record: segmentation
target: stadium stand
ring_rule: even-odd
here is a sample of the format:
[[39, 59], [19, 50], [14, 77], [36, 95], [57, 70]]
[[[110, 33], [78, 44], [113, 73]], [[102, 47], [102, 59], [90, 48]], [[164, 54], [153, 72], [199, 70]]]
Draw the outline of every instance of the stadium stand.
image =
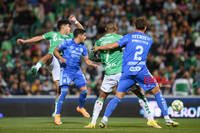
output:
[[[200, 95], [200, 9], [200, 0], [114, 0], [75, 0], [71, 1], [65, 0], [58, 1], [54, 0], [2, 0], [0, 2], [0, 96], [25, 95], [56, 95], [56, 87], [52, 81], [51, 76], [45, 66], [41, 69], [36, 77], [31, 76], [30, 67], [37, 62], [40, 57], [47, 53], [48, 45], [48, 41], [42, 41], [34, 45], [25, 45], [21, 46], [16, 44], [16, 39], [21, 38], [25, 39], [36, 35], [40, 35], [44, 33], [55, 29], [57, 21], [62, 18], [67, 18], [73, 14], [85, 26], [87, 33], [87, 39], [85, 43], [89, 49], [91, 49], [95, 40], [99, 38], [103, 33], [105, 24], [112, 20], [119, 26], [119, 33], [123, 35], [134, 31], [133, 23], [136, 17], [143, 16], [149, 21], [149, 31], [146, 33], [154, 38], [154, 43], [152, 46], [151, 51], [148, 57], [148, 67], [155, 77], [160, 76], [171, 82], [167, 84], [159, 83], [164, 94], [168, 95], [183, 94], [179, 91], [184, 91], [184, 96], [193, 95]], [[98, 90], [101, 84], [103, 75], [103, 69], [101, 66], [97, 69], [88, 67], [82, 62], [82, 68], [88, 81], [88, 95], [98, 95]], [[79, 94], [79, 91], [72, 85], [70, 90], [70, 94]], [[179, 89], [180, 86], [185, 86], [183, 90]]]

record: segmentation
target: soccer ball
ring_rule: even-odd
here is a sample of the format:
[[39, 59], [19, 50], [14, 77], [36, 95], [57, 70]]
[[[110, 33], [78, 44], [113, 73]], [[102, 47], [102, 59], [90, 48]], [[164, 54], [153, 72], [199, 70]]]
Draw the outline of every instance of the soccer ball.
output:
[[173, 110], [178, 112], [182, 110], [183, 106], [183, 102], [179, 100], [174, 100], [172, 103], [172, 108]]

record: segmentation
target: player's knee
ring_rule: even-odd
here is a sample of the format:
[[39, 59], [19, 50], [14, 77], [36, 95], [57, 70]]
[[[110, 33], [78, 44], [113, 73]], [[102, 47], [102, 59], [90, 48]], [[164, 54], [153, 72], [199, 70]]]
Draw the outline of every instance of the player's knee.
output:
[[107, 98], [108, 94], [102, 91], [100, 91], [99, 99], [100, 98], [104, 100]]
[[87, 90], [87, 88], [85, 84], [81, 84], [83, 85], [77, 85], [78, 88], [80, 88], [80, 91]]
[[81, 90], [80, 93], [83, 94], [87, 94], [88, 90], [86, 88], [85, 90]]
[[156, 87], [151, 90], [151, 91], [154, 95], [160, 92], [160, 89], [158, 85]]
[[67, 93], [68, 92], [68, 88], [70, 88], [66, 85], [62, 86], [61, 87], [61, 95], [63, 93]]
[[125, 93], [123, 92], [116, 92], [116, 97], [117, 97], [121, 99], [123, 98]]

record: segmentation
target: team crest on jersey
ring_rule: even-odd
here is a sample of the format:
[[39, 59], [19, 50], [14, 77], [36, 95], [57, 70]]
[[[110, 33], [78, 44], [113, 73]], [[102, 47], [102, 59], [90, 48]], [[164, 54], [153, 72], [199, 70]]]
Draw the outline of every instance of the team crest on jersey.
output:
[[83, 52], [83, 48], [80, 48], [80, 51]]

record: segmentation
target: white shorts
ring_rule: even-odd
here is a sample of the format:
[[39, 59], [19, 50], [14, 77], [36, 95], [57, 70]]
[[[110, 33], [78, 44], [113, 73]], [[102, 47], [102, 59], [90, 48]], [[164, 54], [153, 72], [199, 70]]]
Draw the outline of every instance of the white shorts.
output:
[[117, 86], [121, 76], [121, 73], [116, 73], [118, 74], [110, 75], [105, 75], [101, 86], [101, 90], [104, 92], [108, 93], [112, 92], [115, 87], [116, 86]]
[[52, 76], [54, 81], [59, 81], [60, 79], [60, 64], [58, 60], [54, 55], [53, 58], [53, 59], [50, 65], [50, 69], [52, 69], [50, 71], [52, 72]]

